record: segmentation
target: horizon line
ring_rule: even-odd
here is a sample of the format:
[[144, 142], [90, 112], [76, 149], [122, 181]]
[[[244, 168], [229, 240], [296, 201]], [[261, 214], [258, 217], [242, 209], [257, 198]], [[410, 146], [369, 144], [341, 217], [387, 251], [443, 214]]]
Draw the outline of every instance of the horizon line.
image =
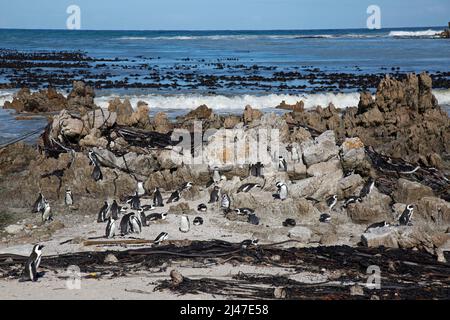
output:
[[14, 30], [37, 31], [35, 30], [44, 31], [72, 31], [70, 32], [95, 31], [126, 32], [192, 32], [221, 31], [219, 32], [240, 31], [317, 31], [340, 30], [359, 30], [366, 29], [369, 31], [376, 31], [388, 29], [402, 29], [425, 28], [447, 28], [447, 26], [438, 26], [417, 26], [409, 27], [405, 26], [395, 27], [385, 27], [378, 29], [368, 29], [367, 27], [359, 28], [323, 28], [301, 29], [284, 28], [266, 29], [73, 29], [73, 30], [65, 28], [8, 28], [0, 27], [0, 30]]

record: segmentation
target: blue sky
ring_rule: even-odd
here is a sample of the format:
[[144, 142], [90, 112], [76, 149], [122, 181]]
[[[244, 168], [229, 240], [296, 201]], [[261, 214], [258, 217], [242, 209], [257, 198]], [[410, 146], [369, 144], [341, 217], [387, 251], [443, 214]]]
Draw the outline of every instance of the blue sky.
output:
[[67, 15], [66, 10], [69, 5], [75, 4], [81, 8], [81, 29], [132, 30], [167, 30], [244, 29], [316, 29], [339, 28], [365, 28], [367, 16], [366, 10], [369, 5], [374, 4], [380, 6], [382, 15], [382, 27], [444, 26], [450, 18], [450, 0], [279, 0], [73, 0], [69, 1], [65, 0], [0, 0], [0, 28], [36, 28], [65, 29]]

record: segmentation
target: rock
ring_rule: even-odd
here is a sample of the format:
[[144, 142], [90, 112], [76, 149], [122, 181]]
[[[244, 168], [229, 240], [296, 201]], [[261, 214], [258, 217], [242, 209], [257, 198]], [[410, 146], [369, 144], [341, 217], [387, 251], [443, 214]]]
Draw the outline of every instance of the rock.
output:
[[281, 287], [276, 287], [273, 294], [276, 299], [286, 299], [287, 295], [287, 292], [285, 288]]
[[106, 148], [108, 144], [108, 141], [103, 137], [102, 136], [100, 131], [96, 129], [92, 129], [90, 133], [80, 140], [79, 144], [81, 147], [90, 148], [96, 147], [99, 148]]
[[290, 110], [294, 112], [303, 112], [304, 110], [304, 103], [302, 100], [297, 102], [296, 104], [291, 105], [287, 104], [284, 100], [276, 107], [277, 109]]
[[167, 115], [163, 112], [160, 112], [155, 115], [154, 120], [155, 131], [162, 133], [168, 133], [173, 130], [173, 126], [170, 122]]
[[57, 93], [55, 89], [50, 87], [50, 88], [36, 92], [32, 93], [28, 88], [22, 88], [14, 97], [12, 102], [8, 101], [4, 103], [4, 109], [13, 109], [19, 112], [28, 112], [32, 113], [49, 112], [53, 112], [62, 110], [67, 107], [67, 102], [65, 98], [62, 94]]
[[93, 87], [87, 86], [83, 81], [74, 81], [72, 90], [67, 97], [67, 101], [68, 109], [73, 110], [79, 111], [83, 114], [88, 110], [95, 109], [96, 107], [94, 100], [95, 95]]
[[353, 296], [364, 296], [364, 288], [362, 286], [358, 285], [354, 285], [350, 287], [350, 295]]
[[390, 207], [391, 199], [388, 195], [381, 194], [375, 187], [374, 190], [370, 193], [368, 197], [364, 198], [362, 203], [356, 203], [352, 205], [347, 208], [347, 213], [354, 223], [363, 223], [368, 224], [391, 219], [390, 212]]
[[190, 119], [199, 120], [203, 120], [212, 119], [214, 116], [212, 109], [208, 108], [206, 105], [202, 105], [197, 108], [189, 112], [184, 118], [186, 120], [192, 120]]
[[117, 117], [117, 123], [120, 125], [125, 125], [125, 126], [129, 125], [129, 119], [133, 112], [133, 109], [129, 100], [130, 99], [125, 99], [123, 103], [119, 98], [115, 98], [115, 99], [109, 102], [108, 111], [116, 113]]
[[349, 171], [351, 170], [363, 173], [367, 173], [370, 171], [371, 165], [366, 155], [364, 147], [364, 143], [360, 139], [356, 137], [357, 138], [346, 138], [342, 144], [340, 148], [340, 153], [342, 165], [345, 170]]
[[337, 171], [342, 170], [340, 162], [338, 159], [332, 159], [326, 162], [317, 163], [310, 166], [307, 170], [307, 174], [310, 176], [318, 176], [318, 177], [326, 175]]
[[308, 228], [303, 226], [295, 226], [295, 227], [289, 230], [289, 232], [288, 236], [291, 238], [301, 242], [306, 243], [308, 242], [312, 235], [312, 231]]
[[416, 216], [420, 217], [429, 222], [435, 223], [439, 225], [446, 225], [450, 224], [450, 203], [442, 199], [434, 197], [424, 197], [418, 201], [416, 211]]
[[236, 116], [230, 115], [231, 116], [227, 116], [224, 121], [224, 128], [228, 129], [232, 129], [233, 128], [239, 123], [240, 123], [241, 119], [240, 118]]
[[92, 111], [87, 112], [87, 114], [83, 116], [82, 120], [85, 126], [91, 130], [93, 129], [98, 130], [103, 130], [111, 127], [115, 124], [117, 119], [117, 115], [115, 112], [111, 112], [99, 108]]
[[150, 126], [150, 119], [149, 114], [150, 110], [146, 102], [139, 101], [138, 103], [136, 112], [133, 113], [130, 118], [130, 125], [139, 128], [144, 129], [148, 129]]
[[177, 214], [190, 215], [194, 215], [198, 213], [193, 209], [191, 208], [187, 202], [182, 202], [178, 204], [171, 207], [168, 212], [170, 214]]
[[119, 262], [118, 258], [114, 255], [110, 253], [109, 255], [108, 253], [104, 260], [104, 263], [107, 264], [115, 264]]
[[434, 195], [432, 189], [417, 182], [410, 181], [402, 178], [397, 181], [396, 189], [393, 194], [394, 201], [407, 204], [415, 203], [421, 199], [421, 198]]
[[398, 235], [395, 227], [385, 227], [381, 228], [371, 229], [368, 232], [364, 233], [361, 237], [362, 244], [367, 247], [372, 247], [374, 248], [382, 246], [389, 248], [398, 248]]
[[339, 180], [338, 185], [338, 197], [342, 198], [349, 197], [355, 194], [356, 194], [356, 189], [364, 184], [364, 180], [362, 178], [359, 174], [352, 174]]
[[20, 233], [23, 229], [24, 231], [24, 226], [19, 225], [15, 224], [11, 225], [8, 226], [3, 230], [9, 234], [14, 235]]
[[263, 114], [260, 110], [254, 109], [250, 106], [248, 104], [245, 108], [243, 115], [243, 118], [244, 124], [247, 124], [254, 121], [255, 120], [260, 120], [263, 115]]
[[184, 278], [181, 273], [176, 270], [172, 270], [170, 273], [170, 275], [172, 283], [173, 286], [177, 286], [181, 284], [184, 280]]
[[57, 137], [61, 134], [69, 138], [79, 138], [84, 136], [88, 134], [88, 128], [86, 127], [81, 119], [73, 117], [67, 110], [62, 110], [58, 115], [54, 117], [52, 124], [51, 134], [57, 141], [59, 137]]
[[325, 132], [318, 137], [313, 141], [309, 141], [302, 143], [303, 157], [305, 162], [308, 167], [314, 164], [327, 161], [333, 158], [338, 156], [338, 147], [336, 146], [335, 135], [333, 131], [330, 130]]

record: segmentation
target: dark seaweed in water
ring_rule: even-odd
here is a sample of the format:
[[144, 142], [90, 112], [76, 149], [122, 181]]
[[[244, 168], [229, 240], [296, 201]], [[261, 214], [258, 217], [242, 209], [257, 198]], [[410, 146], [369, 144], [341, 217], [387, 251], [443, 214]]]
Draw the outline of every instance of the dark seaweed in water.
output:
[[[272, 299], [274, 287], [284, 287], [288, 299], [342, 299], [367, 298], [374, 294], [383, 299], [450, 299], [450, 264], [437, 262], [435, 258], [428, 253], [409, 250], [393, 249], [352, 248], [344, 246], [305, 248], [283, 248], [278, 244], [253, 246], [243, 249], [240, 243], [230, 243], [223, 241], [213, 241], [187, 241], [181, 246], [173, 243], [169, 245], [123, 251], [113, 253], [120, 262], [112, 264], [104, 263], [105, 258], [110, 252], [92, 252], [74, 253], [44, 257], [41, 264], [44, 269], [57, 270], [64, 270], [71, 265], [78, 265], [83, 273], [97, 273], [99, 277], [105, 276], [116, 277], [161, 267], [176, 261], [192, 261], [206, 266], [212, 263], [221, 264], [232, 261], [240, 264], [281, 267], [294, 272], [308, 272], [320, 274], [325, 270], [329, 272], [334, 272], [339, 275], [331, 281], [307, 284], [282, 276], [238, 274], [229, 280], [207, 279], [193, 279], [185, 278], [181, 284], [175, 285], [169, 280], [160, 282], [155, 290], [164, 290], [168, 289], [181, 294], [192, 293], [208, 293], [238, 298], [257, 299]], [[0, 258], [0, 277], [19, 278], [27, 257], [2, 254]], [[381, 269], [381, 290], [370, 290], [364, 286], [368, 276], [367, 268], [374, 265]], [[350, 286], [357, 282], [363, 286], [363, 295], [353, 297], [350, 293]]]

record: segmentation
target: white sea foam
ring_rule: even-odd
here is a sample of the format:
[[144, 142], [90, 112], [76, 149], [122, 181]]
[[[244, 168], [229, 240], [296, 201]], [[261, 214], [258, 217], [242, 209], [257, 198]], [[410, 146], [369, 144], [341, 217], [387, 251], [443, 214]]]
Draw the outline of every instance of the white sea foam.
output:
[[389, 34], [390, 37], [434, 37], [439, 36], [437, 35], [443, 31], [428, 29], [428, 30], [420, 31], [391, 31]]
[[328, 39], [344, 37], [352, 37], [356, 38], [361, 37], [371, 37], [367, 35], [350, 34], [346, 35], [315, 34], [303, 34], [281, 35], [248, 35], [242, 34], [240, 35], [210, 35], [188, 36], [170, 36], [148, 37], [139, 37], [127, 36], [116, 38], [116, 40], [137, 41], [165, 40], [210, 40], [214, 41], [233, 40], [247, 40], [268, 39], [272, 40], [295, 39], [306, 39], [311, 38], [324, 39]]
[[[339, 107], [345, 108], [349, 106], [357, 106], [359, 99], [359, 93], [341, 93], [337, 94], [329, 93], [321, 93], [319, 94], [291, 95], [276, 94], [262, 95], [237, 95], [233, 96], [217, 95], [202, 95], [194, 94], [172, 95], [152, 95], [128, 96], [132, 105], [136, 106], [138, 101], [145, 101], [150, 107], [164, 110], [179, 109], [194, 109], [204, 104], [216, 110], [242, 110], [246, 105], [250, 105], [254, 108], [263, 109], [273, 108], [279, 105], [283, 101], [289, 104], [294, 104], [300, 100], [304, 101], [306, 108], [312, 108], [318, 105], [327, 106], [330, 102]], [[117, 96], [102, 96], [95, 99], [96, 104], [102, 107], [108, 107], [109, 101]], [[125, 99], [125, 96], [120, 97]]]

